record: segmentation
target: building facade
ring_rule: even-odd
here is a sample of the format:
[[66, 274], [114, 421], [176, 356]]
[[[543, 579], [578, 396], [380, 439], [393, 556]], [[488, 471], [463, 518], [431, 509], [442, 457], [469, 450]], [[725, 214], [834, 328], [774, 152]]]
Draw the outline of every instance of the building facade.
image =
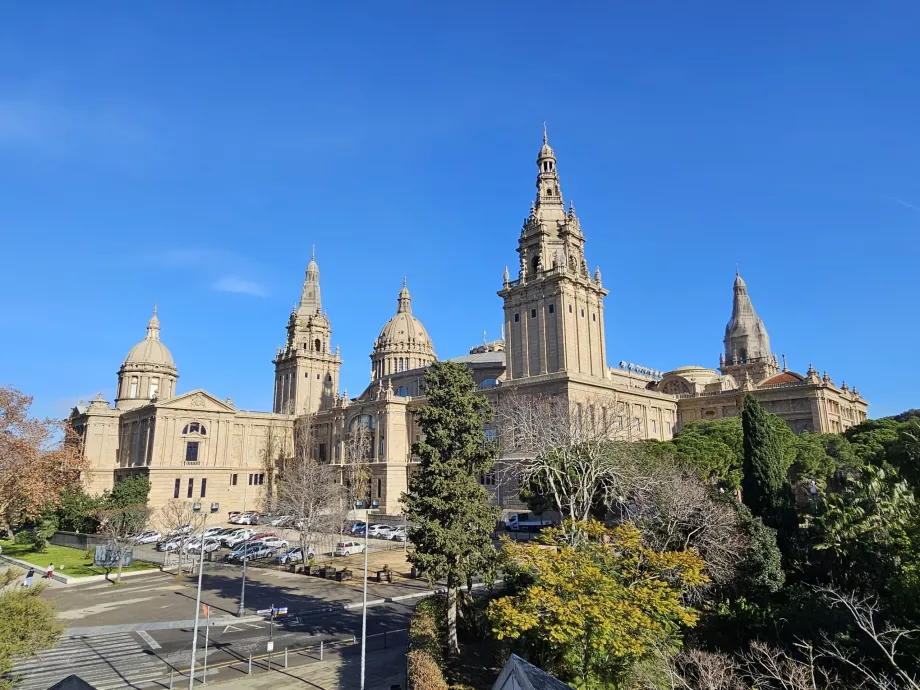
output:
[[[110, 489], [116, 480], [142, 473], [151, 478], [151, 503], [156, 507], [174, 498], [219, 503], [221, 510], [259, 509], [265, 504], [280, 464], [293, 453], [295, 419], [308, 415], [314, 427], [316, 460], [341, 465], [357, 451], [350, 444], [359, 435], [363, 440], [360, 452], [371, 468], [367, 494], [374, 508], [386, 513], [400, 513], [400, 501], [416, 463], [411, 445], [421, 438], [415, 412], [425, 404], [424, 373], [437, 358], [434, 343], [417, 315], [405, 279], [398, 293], [396, 313], [381, 330], [372, 347], [369, 385], [356, 397], [339, 391], [340, 359], [338, 347], [333, 348], [331, 318], [322, 308], [319, 267], [314, 254], [308, 264], [299, 303], [288, 317], [284, 347], [276, 350], [272, 412], [245, 412], [203, 390], [177, 393], [179, 372], [168, 349], [160, 339], [160, 322], [155, 308], [144, 339], [130, 350], [119, 370], [115, 406], [100, 398], [74, 408], [69, 420], [82, 437], [89, 464], [85, 484], [94, 494]], [[503, 396], [525, 394], [560, 396], [608, 419], [623, 438], [668, 440], [686, 422], [738, 415], [744, 394], [753, 392], [769, 410], [783, 417], [795, 431], [840, 431], [866, 418], [867, 402], [844, 384], [838, 387], [810, 367], [804, 376], [779, 366], [762, 320], [757, 317], [741, 275], [736, 276], [732, 317], [726, 329], [720, 370], [686, 366], [664, 374], [621, 361], [617, 367], [608, 366], [604, 314], [605, 289], [599, 266], [591, 273], [585, 251], [586, 237], [571, 202], [566, 209], [555, 153], [545, 135], [537, 159], [536, 195], [517, 240], [518, 268], [515, 278], [506, 267], [498, 294], [504, 306], [504, 338], [483, 344], [452, 360], [469, 366], [478, 389], [499, 405]], [[481, 477], [501, 507], [521, 509], [517, 488]], [[496, 437], [497, 429], [486, 429], [487, 437]]]

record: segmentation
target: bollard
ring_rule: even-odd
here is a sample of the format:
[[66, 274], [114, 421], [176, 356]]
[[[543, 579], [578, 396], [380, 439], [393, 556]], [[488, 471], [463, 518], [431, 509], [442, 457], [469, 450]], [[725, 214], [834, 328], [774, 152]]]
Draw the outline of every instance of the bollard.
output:
[[324, 644], [322, 640], [321, 639], [320, 646], [320, 654], [319, 658], [321, 662], [323, 660], [323, 656]]
[[285, 647], [284, 652], [284, 667], [288, 669], [288, 648]]
[[169, 689], [171, 690], [173, 689], [174, 675], [174, 670], [170, 670], [170, 676]]
[[251, 675], [252, 673], [252, 655], [250, 652], [248, 663], [248, 674]]

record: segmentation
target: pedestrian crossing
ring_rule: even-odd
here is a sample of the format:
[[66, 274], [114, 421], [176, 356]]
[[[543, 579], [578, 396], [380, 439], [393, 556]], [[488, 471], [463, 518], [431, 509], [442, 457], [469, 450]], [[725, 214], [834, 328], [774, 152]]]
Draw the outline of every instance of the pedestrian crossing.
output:
[[145, 651], [135, 633], [123, 632], [96, 636], [65, 638], [57, 648], [44, 651], [35, 656], [16, 663], [11, 674], [19, 677], [13, 688], [17, 690], [45, 690], [55, 683], [74, 673], [99, 690], [110, 690], [134, 687], [143, 682], [169, 677], [169, 667], [162, 659]]

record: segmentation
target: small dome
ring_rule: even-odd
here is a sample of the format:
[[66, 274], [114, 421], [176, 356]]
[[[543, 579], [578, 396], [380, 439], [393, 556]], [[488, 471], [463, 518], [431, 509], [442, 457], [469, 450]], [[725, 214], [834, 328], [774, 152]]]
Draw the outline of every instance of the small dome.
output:
[[375, 350], [384, 349], [391, 350], [396, 347], [411, 349], [415, 351], [428, 350], [433, 354], [433, 344], [423, 324], [411, 312], [411, 298], [405, 279], [398, 297], [398, 309], [396, 314], [386, 323], [381, 331], [375, 344]]
[[159, 339], [159, 323], [156, 306], [147, 326], [147, 334], [145, 339], [136, 344], [129, 352], [124, 361], [124, 365], [137, 364], [151, 364], [175, 367], [173, 358], [169, 350]]

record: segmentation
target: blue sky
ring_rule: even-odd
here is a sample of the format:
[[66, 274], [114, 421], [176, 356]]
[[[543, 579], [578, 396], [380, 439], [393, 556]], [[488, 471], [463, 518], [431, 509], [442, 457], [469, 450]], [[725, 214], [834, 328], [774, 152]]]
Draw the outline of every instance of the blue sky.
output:
[[664, 370], [687, 364], [717, 365], [737, 263], [774, 345], [797, 371], [814, 366], [861, 388], [875, 417], [918, 406], [918, 233], [920, 229], [920, 47], [916, 35], [920, 6], [913, 2], [624, 2], [307, 3], [271, 2], [12, 3], [6, 7], [0, 31], [0, 379], [34, 395], [36, 414], [61, 415], [80, 398], [114, 394], [116, 371], [158, 302], [164, 340], [180, 369], [179, 390], [204, 388], [247, 409], [270, 409], [274, 357], [314, 243], [321, 269], [323, 296], [344, 361], [342, 382], [354, 396], [367, 384], [372, 341], [394, 310], [403, 275], [440, 357], [451, 357], [500, 332], [502, 269], [516, 264], [516, 240], [534, 194], [535, 162], [545, 119], [557, 155], [564, 197], [574, 200], [587, 237], [589, 263], [600, 266], [610, 294], [606, 304], [608, 358]]

